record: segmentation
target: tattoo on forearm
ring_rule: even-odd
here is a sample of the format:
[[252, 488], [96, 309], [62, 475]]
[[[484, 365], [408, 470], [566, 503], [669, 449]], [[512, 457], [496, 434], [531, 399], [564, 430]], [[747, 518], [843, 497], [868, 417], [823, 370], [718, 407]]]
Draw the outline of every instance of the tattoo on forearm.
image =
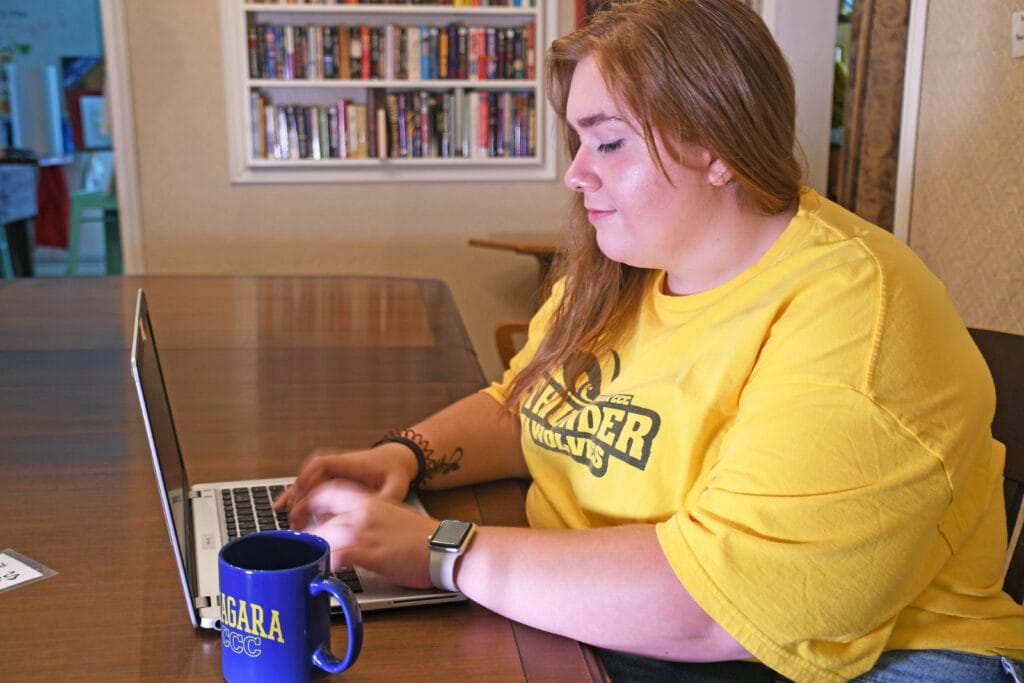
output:
[[444, 475], [456, 471], [460, 468], [460, 462], [464, 453], [462, 447], [456, 447], [450, 455], [446, 454], [442, 454], [439, 458], [435, 459], [429, 456], [426, 458], [427, 466], [426, 479], [432, 478], [434, 474]]
[[423, 479], [428, 480], [437, 475], [444, 475], [456, 471], [460, 468], [460, 462], [464, 454], [462, 447], [457, 447], [449, 454], [437, 454], [426, 439], [420, 434], [411, 429], [394, 429], [389, 435], [402, 437], [413, 441], [423, 452], [425, 463], [425, 469], [423, 473]]

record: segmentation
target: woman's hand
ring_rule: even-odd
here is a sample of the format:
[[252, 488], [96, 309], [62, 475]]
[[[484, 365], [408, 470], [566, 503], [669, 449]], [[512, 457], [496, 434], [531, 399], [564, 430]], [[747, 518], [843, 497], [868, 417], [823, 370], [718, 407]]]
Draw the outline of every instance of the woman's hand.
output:
[[304, 529], [308, 524], [308, 498], [313, 491], [326, 482], [333, 481], [347, 482], [363, 490], [396, 502], [402, 501], [408, 493], [410, 483], [416, 476], [418, 467], [415, 457], [405, 446], [395, 443], [386, 443], [372, 449], [346, 452], [334, 449], [318, 449], [307, 458], [293, 484], [274, 501], [274, 508], [277, 512], [288, 510], [291, 528]]
[[331, 565], [335, 568], [357, 566], [369, 569], [390, 579], [400, 585], [411, 587], [430, 587], [428, 538], [439, 522], [414, 509], [348, 481], [332, 480], [317, 487], [305, 500], [304, 514], [311, 522], [304, 530], [325, 538], [331, 547]]

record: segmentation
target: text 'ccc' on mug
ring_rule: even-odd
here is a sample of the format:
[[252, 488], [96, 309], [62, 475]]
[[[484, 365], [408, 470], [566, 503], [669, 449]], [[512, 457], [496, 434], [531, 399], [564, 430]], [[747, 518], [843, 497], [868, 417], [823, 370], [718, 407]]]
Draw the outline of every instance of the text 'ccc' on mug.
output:
[[[256, 533], [236, 539], [220, 549], [219, 564], [222, 652], [222, 668], [225, 679], [233, 683], [245, 681], [308, 682], [320, 675], [320, 670], [339, 674], [355, 662], [361, 649], [363, 634], [362, 616], [354, 595], [345, 584], [329, 575], [329, 545], [320, 537], [302, 532], [281, 530]], [[348, 639], [347, 654], [341, 660], [331, 653], [331, 595], [337, 600], [345, 617]]]

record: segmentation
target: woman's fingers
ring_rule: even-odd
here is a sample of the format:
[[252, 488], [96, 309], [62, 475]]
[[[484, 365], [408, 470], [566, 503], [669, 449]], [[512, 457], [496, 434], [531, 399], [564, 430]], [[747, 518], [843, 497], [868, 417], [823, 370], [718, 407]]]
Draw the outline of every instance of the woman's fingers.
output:
[[[371, 494], [364, 496], [348, 491], [339, 491], [323, 486], [309, 497], [309, 510], [318, 509], [317, 522], [305, 530], [327, 540], [332, 550], [332, 566], [361, 566], [388, 577], [401, 585], [423, 587], [430, 586], [429, 567], [429, 552], [426, 539], [438, 522], [406, 506]], [[337, 500], [343, 500], [352, 508], [342, 511]]]
[[363, 505], [367, 497], [371, 496], [372, 492], [360, 483], [345, 479], [329, 479], [314, 488], [308, 495], [296, 499], [289, 509], [289, 523], [292, 529], [302, 530], [337, 515], [342, 514]]
[[[292, 515], [297, 509], [301, 515], [303, 510], [302, 501], [318, 487], [327, 482], [335, 480], [351, 481], [395, 501], [403, 500], [408, 491], [408, 480], [400, 467], [396, 467], [380, 453], [368, 451], [356, 451], [344, 452], [333, 449], [318, 449], [308, 457], [293, 484], [274, 501], [274, 510], [279, 511], [289, 510]], [[298, 523], [305, 525], [304, 517]]]

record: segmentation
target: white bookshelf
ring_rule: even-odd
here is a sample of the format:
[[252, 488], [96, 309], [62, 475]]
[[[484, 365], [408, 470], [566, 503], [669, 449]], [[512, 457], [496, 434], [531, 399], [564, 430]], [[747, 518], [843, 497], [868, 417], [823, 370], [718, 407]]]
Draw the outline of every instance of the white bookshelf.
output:
[[[535, 7], [468, 7], [443, 5], [379, 4], [318, 4], [248, 3], [241, 0], [220, 0], [230, 174], [233, 183], [288, 183], [431, 182], [549, 180], [555, 178], [555, 153], [554, 117], [546, 101], [543, 79], [543, 58], [547, 46], [556, 37], [557, 3], [553, 0], [535, 0]], [[342, 100], [365, 106], [371, 88], [377, 93], [458, 93], [460, 103], [474, 92], [528, 94], [533, 101], [532, 149], [493, 157], [474, 149], [466, 156], [380, 156], [372, 158], [298, 157], [293, 151], [288, 158], [277, 158], [256, 148], [258, 138], [265, 134], [254, 119], [253, 92], [272, 104], [328, 107]], [[442, 28], [454, 23], [471, 27], [521, 28], [532, 22], [535, 36], [532, 53], [534, 68], [533, 78], [456, 79], [452, 78], [263, 78], [251, 73], [249, 53], [249, 26], [389, 26]]]

